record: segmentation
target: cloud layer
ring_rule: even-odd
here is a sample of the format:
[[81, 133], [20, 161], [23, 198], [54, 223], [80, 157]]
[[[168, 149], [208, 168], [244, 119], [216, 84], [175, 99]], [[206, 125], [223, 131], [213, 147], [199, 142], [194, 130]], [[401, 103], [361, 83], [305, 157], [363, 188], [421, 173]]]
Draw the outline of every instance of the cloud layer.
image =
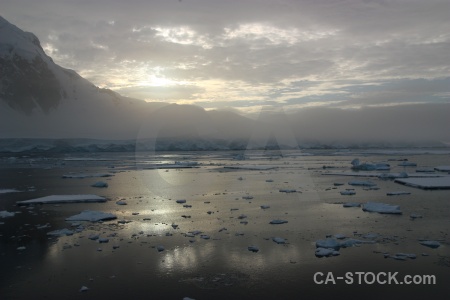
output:
[[195, 104], [208, 108], [232, 107], [248, 112], [256, 112], [265, 107], [283, 107], [285, 111], [294, 111], [303, 107], [320, 106], [346, 108], [426, 103], [450, 103], [450, 17], [450, 2], [434, 0], [430, 1], [355, 1], [244, 0], [240, 1], [196, 0], [143, 1], [139, 0], [122, 1], [114, 0], [80, 1], [32, 0], [4, 0], [0, 6], [1, 15], [22, 29], [36, 33], [46, 51], [60, 65], [73, 69], [97, 85], [115, 90], [124, 95], [148, 100]]

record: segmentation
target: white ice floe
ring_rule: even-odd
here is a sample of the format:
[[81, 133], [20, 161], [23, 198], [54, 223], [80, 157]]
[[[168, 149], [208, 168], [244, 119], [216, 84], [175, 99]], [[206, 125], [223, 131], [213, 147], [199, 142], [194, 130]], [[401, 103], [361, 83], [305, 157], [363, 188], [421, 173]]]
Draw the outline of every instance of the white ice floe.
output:
[[359, 159], [355, 159], [351, 162], [352, 166], [352, 169], [357, 170], [371, 171], [372, 170], [388, 170], [390, 169], [390, 165], [386, 163], [378, 163], [374, 164], [366, 163], [360, 163]]
[[424, 189], [450, 189], [450, 176], [444, 176], [446, 177], [424, 178], [416, 178], [396, 179], [395, 181], [396, 183], [405, 184], [403, 185]]
[[387, 192], [387, 194], [385, 195], [390, 196], [406, 195], [408, 195], [412, 194], [410, 192], [402, 191], [397, 191], [393, 192]]
[[345, 191], [340, 191], [340, 194], [343, 195], [354, 195], [357, 193], [353, 190], [343, 190]]
[[82, 286], [79, 291], [80, 292], [85, 292], [89, 290], [89, 288], [85, 286]]
[[399, 206], [397, 205], [393, 205], [381, 203], [373, 202], [368, 202], [362, 205], [362, 210], [365, 211], [372, 212], [376, 212], [382, 214], [402, 214], [402, 213]]
[[21, 191], [14, 189], [0, 189], [0, 194], [8, 193], [21, 192]]
[[64, 228], [65, 229], [56, 230], [46, 233], [48, 234], [46, 235], [59, 237], [64, 236], [70, 236], [74, 234], [74, 231]]
[[438, 166], [434, 168], [435, 170], [445, 172], [450, 172], [450, 166]]
[[118, 205], [127, 205], [127, 202], [123, 200], [120, 200], [115, 203]]
[[103, 220], [110, 220], [118, 218], [114, 214], [97, 211], [92, 211], [86, 210], [79, 214], [66, 218], [66, 221], [86, 221], [95, 222]]
[[259, 250], [260, 249], [256, 246], [251, 245], [253, 246], [248, 246], [248, 250], [254, 252], [258, 252]]
[[104, 188], [108, 187], [108, 183], [101, 181], [99, 181], [91, 185], [93, 187]]
[[279, 237], [273, 237], [272, 239], [275, 243], [280, 244], [285, 244], [286, 242], [287, 241], [283, 238]]
[[339, 250], [340, 246], [341, 248], [341, 243], [335, 239], [329, 238], [322, 240], [317, 240], [316, 243], [316, 248], [326, 248], [326, 249], [330, 248], [335, 250]]
[[351, 202], [346, 202], [348, 203], [344, 203], [343, 206], [344, 207], [360, 207], [361, 205], [361, 203]]
[[18, 205], [37, 204], [52, 204], [73, 203], [96, 202], [106, 202], [107, 200], [106, 198], [91, 194], [82, 194], [78, 195], [53, 195], [34, 199], [22, 201], [17, 202]]
[[97, 177], [109, 177], [114, 176], [113, 174], [105, 173], [97, 173], [93, 174], [65, 174], [61, 177], [65, 179], [71, 178], [75, 178], [79, 179]]
[[270, 220], [270, 224], [284, 224], [289, 222], [285, 220], [276, 219], [271, 221]]
[[376, 186], [376, 184], [370, 181], [349, 181], [348, 184], [354, 186], [367, 186], [369, 187]]
[[336, 256], [340, 255], [339, 251], [336, 250], [331, 248], [322, 248], [320, 247], [315, 250], [315, 255], [318, 257], [323, 257]]
[[420, 241], [419, 243], [424, 246], [426, 246], [432, 248], [437, 248], [441, 246], [441, 244], [437, 241], [428, 240], [424, 241]]
[[0, 218], [3, 218], [12, 217], [16, 214], [14, 212], [2, 211], [0, 211]]

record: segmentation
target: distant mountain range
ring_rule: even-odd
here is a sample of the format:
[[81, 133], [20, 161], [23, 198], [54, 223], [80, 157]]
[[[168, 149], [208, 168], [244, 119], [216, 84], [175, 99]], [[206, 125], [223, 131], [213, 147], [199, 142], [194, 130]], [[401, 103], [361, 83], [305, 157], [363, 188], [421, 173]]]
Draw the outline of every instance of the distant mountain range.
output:
[[[73, 71], [59, 66], [45, 53], [38, 38], [33, 34], [22, 30], [0, 17], [0, 140], [0, 151], [130, 151], [135, 149], [178, 150], [205, 150], [263, 148], [332, 147], [388, 145], [422, 145], [443, 146], [450, 140], [449, 129], [450, 105], [426, 106], [410, 111], [399, 108], [383, 108], [353, 112], [335, 109], [308, 109], [291, 114], [281, 113], [263, 113], [255, 120], [230, 111], [207, 111], [197, 106], [147, 102], [122, 96], [110, 90], [99, 88]], [[430, 126], [438, 121], [438, 126]], [[416, 139], [418, 132], [421, 139]]]

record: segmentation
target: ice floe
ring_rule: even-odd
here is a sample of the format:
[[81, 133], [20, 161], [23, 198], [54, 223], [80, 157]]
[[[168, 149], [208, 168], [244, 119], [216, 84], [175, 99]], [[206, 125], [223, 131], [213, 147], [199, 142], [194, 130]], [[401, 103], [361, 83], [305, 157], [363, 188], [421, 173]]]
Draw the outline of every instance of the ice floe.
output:
[[269, 165], [230, 165], [228, 166], [224, 166], [225, 169], [232, 169], [249, 170], [269, 170], [277, 168], [277, 166]]
[[93, 174], [66, 174], [62, 175], [62, 178], [66, 179], [71, 178], [75, 178], [80, 179], [84, 178], [101, 177], [109, 177], [114, 176], [113, 174], [105, 173], [97, 173]]
[[341, 243], [335, 239], [327, 238], [328, 239], [321, 240], [317, 240], [316, 243], [316, 248], [323, 248], [328, 249], [330, 248], [335, 250], [339, 250], [341, 246]]
[[89, 288], [85, 286], [82, 286], [79, 291], [80, 292], [85, 292], [89, 290]]
[[9, 193], [21, 192], [21, 191], [14, 189], [0, 189], [0, 194]]
[[344, 207], [361, 207], [361, 203], [353, 202], [346, 202], [348, 203], [344, 203], [343, 206]]
[[115, 203], [118, 205], [127, 205], [127, 202], [123, 200], [119, 200]]
[[14, 212], [2, 211], [0, 211], [0, 218], [3, 218], [12, 217], [16, 214]]
[[354, 186], [367, 186], [369, 187], [376, 186], [376, 184], [370, 181], [349, 181], [348, 184]]
[[398, 164], [398, 166], [409, 167], [415, 167], [418, 165], [415, 163], [406, 161], [402, 161], [404, 162]]
[[180, 200], [176, 200], [176, 204], [177, 203], [181, 204], [186, 203], [186, 200], [184, 199], [178, 199]]
[[362, 205], [362, 210], [365, 211], [372, 212], [376, 212], [382, 214], [402, 214], [402, 213], [399, 206], [397, 205], [393, 205], [381, 203], [373, 202], [368, 202]]
[[412, 194], [410, 192], [402, 191], [397, 191], [393, 192], [387, 192], [386, 195], [389, 196], [395, 196], [404, 195], [408, 195]]
[[280, 189], [279, 192], [290, 193], [295, 193], [298, 191], [295, 189]]
[[56, 230], [46, 233], [48, 234], [46, 235], [59, 237], [64, 236], [70, 236], [74, 234], [74, 231], [64, 228], [65, 229]]
[[101, 181], [99, 181], [91, 185], [93, 187], [104, 188], [108, 187], [108, 183]]
[[267, 209], [271, 207], [268, 205], [261, 205], [260, 208], [263, 209]]
[[450, 172], [450, 166], [438, 166], [434, 168], [435, 170], [443, 172]]
[[285, 220], [276, 219], [271, 221], [270, 220], [270, 224], [284, 224], [289, 222]]
[[450, 189], [450, 176], [444, 176], [446, 177], [424, 178], [415, 178], [395, 179], [396, 184], [397, 183], [404, 184], [404, 185], [423, 189]]
[[116, 215], [115, 215], [111, 213], [107, 213], [98, 211], [93, 211], [88, 210], [84, 211], [79, 214], [66, 218], [66, 221], [86, 221], [95, 222], [103, 220], [108, 220], [117, 219]]
[[412, 253], [397, 253], [393, 255], [387, 257], [392, 258], [396, 260], [400, 260], [403, 261], [409, 259], [416, 259], [417, 257], [417, 255]]
[[348, 190], [340, 191], [341, 196], [342, 195], [354, 195], [357, 193], [353, 190], [347, 189]]
[[256, 246], [255, 246], [251, 245], [253, 246], [248, 246], [248, 248], [247, 249], [252, 252], [258, 252], [259, 250], [260, 249]]
[[73, 203], [96, 202], [105, 202], [108, 200], [103, 197], [91, 194], [81, 194], [77, 195], [53, 195], [34, 199], [22, 201], [17, 202], [18, 205], [37, 204], [52, 204]]
[[272, 239], [275, 243], [280, 244], [285, 244], [286, 242], [287, 241], [283, 238], [279, 237], [273, 237]]
[[324, 248], [318, 247], [320, 248], [316, 248], [315, 253], [316, 256], [319, 257], [323, 257], [336, 256], [340, 255], [339, 251], [336, 250], [331, 248]]
[[388, 170], [390, 169], [390, 165], [386, 163], [375, 163], [377, 164], [363, 163], [361, 164], [359, 159], [354, 159], [351, 163], [352, 165], [352, 169], [355, 170], [363, 170], [367, 171], [376, 170]]
[[424, 246], [426, 246], [430, 248], [437, 248], [441, 246], [441, 244], [437, 241], [430, 240], [426, 240], [424, 241], [420, 241], [419, 243]]

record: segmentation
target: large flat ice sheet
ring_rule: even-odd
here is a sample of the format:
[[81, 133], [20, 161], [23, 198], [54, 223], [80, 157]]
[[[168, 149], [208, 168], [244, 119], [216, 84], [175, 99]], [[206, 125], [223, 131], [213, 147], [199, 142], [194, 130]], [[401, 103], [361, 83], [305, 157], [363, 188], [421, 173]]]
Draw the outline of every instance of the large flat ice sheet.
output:
[[95, 195], [88, 194], [80, 195], [55, 195], [38, 198], [29, 200], [21, 201], [16, 202], [18, 205], [37, 204], [51, 204], [74, 203], [97, 202], [106, 202], [106, 198]]
[[450, 176], [445, 176], [447, 177], [425, 178], [401, 178], [395, 179], [395, 182], [409, 186], [415, 187], [423, 189], [450, 189]]

